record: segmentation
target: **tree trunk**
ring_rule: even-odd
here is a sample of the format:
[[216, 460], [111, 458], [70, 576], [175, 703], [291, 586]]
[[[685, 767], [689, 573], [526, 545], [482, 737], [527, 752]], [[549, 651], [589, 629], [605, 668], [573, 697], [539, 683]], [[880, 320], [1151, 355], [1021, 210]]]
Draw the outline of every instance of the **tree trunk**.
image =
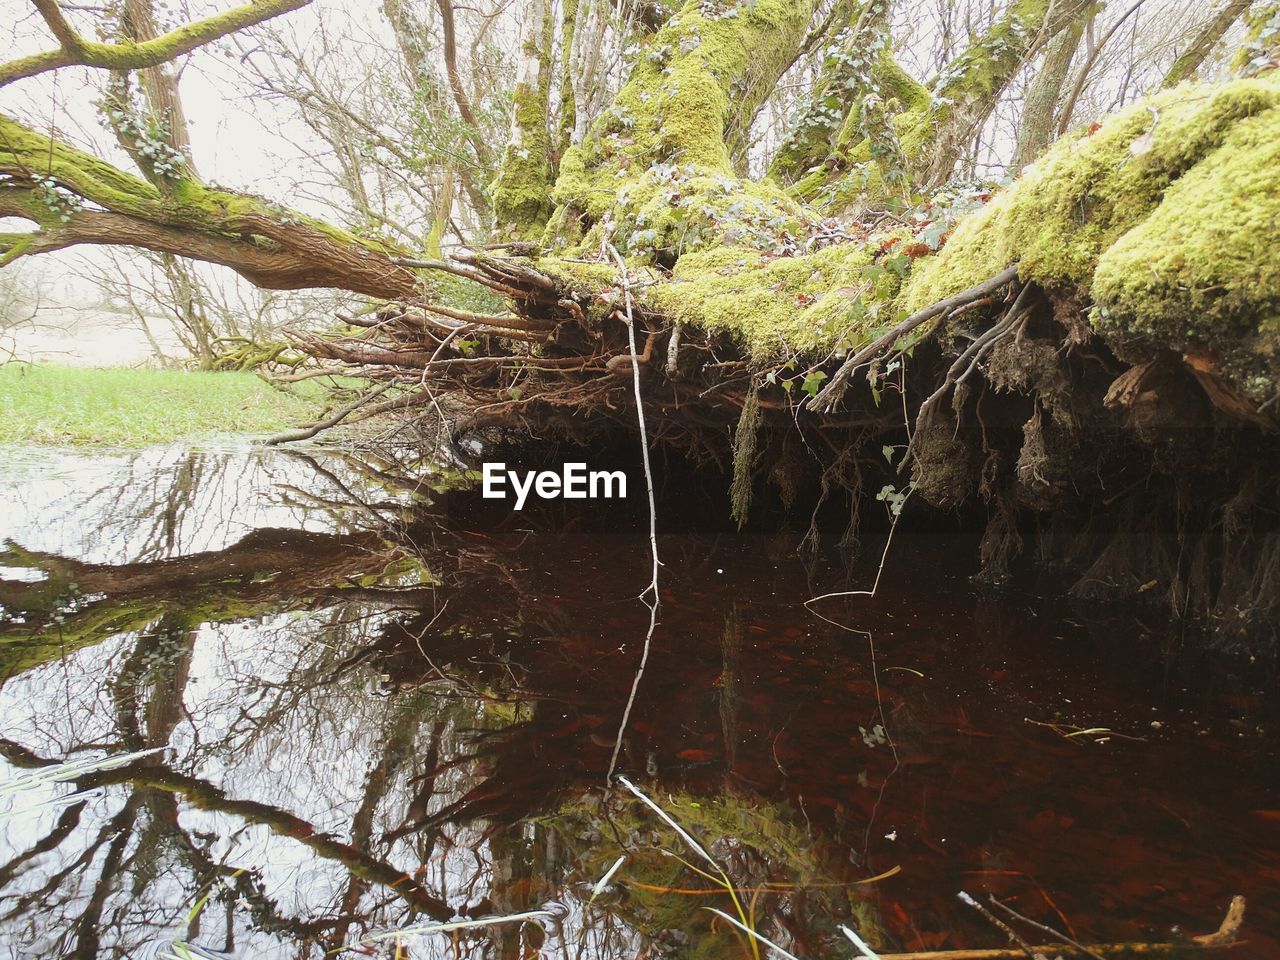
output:
[[1225, 0], [1216, 14], [1205, 24], [1171, 66], [1163, 81], [1163, 87], [1171, 87], [1193, 78], [1201, 66], [1226, 33], [1252, 4], [1254, 0]]
[[549, 117], [554, 31], [553, 3], [549, 0], [532, 0], [526, 4], [519, 53], [518, 74], [514, 93], [512, 130], [509, 144], [503, 156], [499, 175], [494, 184], [494, 209], [499, 232], [506, 239], [531, 241], [539, 238], [551, 213], [550, 192], [553, 177]]
[[1083, 7], [1080, 16], [1049, 43], [1043, 62], [1028, 90], [1019, 132], [1013, 168], [1018, 171], [1033, 161], [1053, 142], [1058, 109], [1072, 61], [1079, 47], [1087, 22], [1096, 15], [1096, 6]]

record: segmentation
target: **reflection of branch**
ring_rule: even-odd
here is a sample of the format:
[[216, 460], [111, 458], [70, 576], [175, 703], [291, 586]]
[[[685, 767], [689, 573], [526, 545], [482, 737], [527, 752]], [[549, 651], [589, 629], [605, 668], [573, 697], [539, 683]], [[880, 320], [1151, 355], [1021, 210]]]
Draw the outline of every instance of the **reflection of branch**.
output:
[[52, 874], [42, 886], [15, 899], [15, 907], [2, 916], [0, 920], [7, 920], [26, 913], [62, 884], [64, 880], [92, 862], [104, 844], [119, 836], [128, 837], [136, 820], [140, 799], [132, 795], [119, 812], [104, 824], [83, 852], [63, 869]]
[[10, 676], [116, 634], [141, 629], [164, 616], [176, 627], [252, 617], [285, 601], [298, 610], [344, 599], [395, 605], [407, 603], [407, 593], [353, 585], [352, 578], [384, 568], [401, 554], [375, 534], [329, 534], [291, 530], [261, 529], [225, 549], [166, 560], [115, 565], [86, 563], [53, 554], [31, 552], [11, 543], [0, 554], [0, 565], [39, 566], [50, 579], [35, 583], [0, 580], [0, 606], [22, 616], [26, 622], [0, 622], [0, 677]]
[[0, 867], [0, 889], [7, 887], [13, 880], [21, 866], [36, 857], [58, 847], [79, 825], [81, 815], [88, 801], [80, 800], [63, 810], [54, 828], [42, 839]]
[[79, 782], [81, 789], [122, 783], [174, 792], [194, 808], [234, 815], [250, 822], [266, 826], [275, 834], [296, 840], [323, 858], [340, 863], [353, 874], [368, 882], [388, 888], [416, 909], [441, 922], [452, 918], [455, 911], [446, 902], [427, 891], [411, 876], [395, 867], [325, 833], [317, 833], [313, 824], [289, 812], [262, 802], [229, 798], [223, 789], [208, 782], [164, 767], [146, 767], [134, 765], [82, 778]]
[[75, 920], [76, 948], [69, 956], [75, 960], [91, 960], [99, 955], [100, 937], [100, 922], [107, 899], [115, 886], [123, 857], [132, 837], [132, 828], [137, 819], [136, 797], [131, 797], [121, 814], [122, 818], [127, 815], [127, 823], [120, 824], [112, 837], [91, 895], [81, 914]]
[[[374, 817], [377, 808], [385, 798], [394, 777], [412, 753], [421, 716], [409, 700], [402, 707], [388, 730], [384, 731], [381, 756], [367, 774], [360, 804], [351, 820], [350, 833], [353, 846], [368, 850], [373, 835]], [[348, 938], [351, 919], [358, 915], [359, 902], [368, 888], [368, 882], [352, 872], [342, 899], [343, 922], [334, 925], [330, 950], [337, 953]], [[439, 729], [438, 723], [430, 745], [432, 753], [438, 751]]]

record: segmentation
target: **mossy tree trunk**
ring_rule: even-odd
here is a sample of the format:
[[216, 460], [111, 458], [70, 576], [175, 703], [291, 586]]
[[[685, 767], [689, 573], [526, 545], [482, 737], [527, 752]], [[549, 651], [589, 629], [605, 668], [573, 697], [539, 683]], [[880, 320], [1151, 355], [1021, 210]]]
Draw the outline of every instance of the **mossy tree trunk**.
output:
[[1162, 85], [1168, 87], [1192, 79], [1227, 32], [1253, 4], [1253, 0], [1224, 0], [1217, 12], [1190, 41], [1167, 72]]
[[550, 190], [553, 179], [551, 154], [550, 105], [555, 27], [554, 4], [549, 0], [532, 0], [525, 5], [518, 62], [518, 74], [514, 92], [512, 132], [494, 187], [494, 207], [499, 232], [510, 240], [531, 240], [540, 236], [550, 215]]

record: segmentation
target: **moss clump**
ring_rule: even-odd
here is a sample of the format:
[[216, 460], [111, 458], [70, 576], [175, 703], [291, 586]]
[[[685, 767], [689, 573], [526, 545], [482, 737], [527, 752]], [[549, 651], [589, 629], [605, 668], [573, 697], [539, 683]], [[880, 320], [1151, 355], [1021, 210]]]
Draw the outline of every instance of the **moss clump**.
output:
[[550, 136], [546, 129], [545, 100], [541, 100], [537, 91], [518, 89], [515, 98], [516, 123], [523, 135], [520, 144], [508, 150], [503, 159], [501, 173], [495, 181], [493, 189], [494, 214], [502, 232], [513, 239], [532, 241], [540, 239], [551, 212], [550, 186], [552, 171], [549, 157]]
[[1221, 146], [1170, 187], [1154, 213], [1126, 233], [1100, 257], [1091, 290], [1096, 305], [1092, 322], [1101, 332], [1142, 336], [1183, 351], [1207, 344], [1216, 351], [1227, 375], [1258, 403], [1272, 397], [1280, 368], [1280, 260], [1272, 253], [1280, 247], [1280, 106], [1235, 124]]
[[1017, 261], [1023, 278], [1051, 287], [1067, 285], [1088, 288], [1103, 252], [1154, 212], [1172, 184], [1222, 145], [1237, 122], [1271, 108], [1280, 98], [1280, 82], [1261, 78], [1236, 81], [1218, 89], [1184, 85], [1161, 93], [1116, 115], [1091, 134], [1079, 134], [1060, 142], [1025, 172], [1022, 178], [982, 210], [963, 221], [941, 255], [917, 273], [906, 291], [906, 307], [912, 309], [967, 288]]
[[894, 319], [893, 298], [899, 284], [896, 274], [874, 266], [874, 247], [847, 243], [808, 255], [770, 259], [748, 248], [721, 248], [684, 255], [676, 266], [672, 280], [644, 292], [644, 303], [681, 324], [733, 335], [758, 359], [802, 351], [854, 348], [870, 339], [876, 330]]
[[597, 248], [605, 231], [624, 255], [672, 264], [686, 251], [724, 245], [744, 246], [763, 251], [773, 250], [804, 230], [807, 222], [803, 211], [772, 184], [738, 180], [719, 174], [707, 174], [702, 167], [656, 164], [638, 178], [625, 181], [611, 196], [610, 216], [587, 233], [581, 245], [586, 251]]
[[551, 159], [551, 135], [548, 120], [554, 23], [551, 3], [545, 2], [539, 5], [531, 5], [527, 16], [534, 16], [541, 10], [541, 22], [528, 24], [522, 47], [522, 75], [515, 89], [512, 139], [502, 158], [501, 171], [493, 186], [494, 213], [500, 232], [513, 239], [536, 242], [541, 236], [552, 211], [550, 193], [553, 174]]
[[1274, 72], [1216, 87], [1185, 85], [1158, 94], [1113, 117], [1097, 129], [1060, 142], [987, 207], [964, 220], [940, 255], [918, 268], [903, 292], [904, 309], [913, 310], [976, 284], [1016, 261], [1022, 278], [1049, 288], [1090, 292], [1097, 306], [1092, 320], [1101, 333], [1145, 338], [1157, 345], [1183, 349], [1206, 344], [1252, 373], [1250, 382], [1232, 376], [1256, 398], [1269, 388], [1256, 371], [1258, 351], [1274, 355], [1280, 274], [1264, 251], [1273, 249], [1279, 213], [1276, 140], [1280, 133], [1280, 78]]

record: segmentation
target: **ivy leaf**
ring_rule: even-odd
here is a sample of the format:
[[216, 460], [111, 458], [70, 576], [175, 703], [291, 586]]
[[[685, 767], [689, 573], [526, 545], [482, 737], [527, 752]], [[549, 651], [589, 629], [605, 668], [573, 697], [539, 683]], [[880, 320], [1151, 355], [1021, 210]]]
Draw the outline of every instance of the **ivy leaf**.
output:
[[892, 463], [895, 449], [892, 445], [884, 445], [882, 448], [882, 452], [887, 462]]
[[522, 394], [522, 388], [519, 386], [513, 386], [508, 391], [509, 395], [513, 401], [518, 401]]
[[815, 397], [823, 381], [827, 378], [827, 374], [821, 371], [817, 371], [809, 374], [805, 377], [802, 388], [811, 398]]

